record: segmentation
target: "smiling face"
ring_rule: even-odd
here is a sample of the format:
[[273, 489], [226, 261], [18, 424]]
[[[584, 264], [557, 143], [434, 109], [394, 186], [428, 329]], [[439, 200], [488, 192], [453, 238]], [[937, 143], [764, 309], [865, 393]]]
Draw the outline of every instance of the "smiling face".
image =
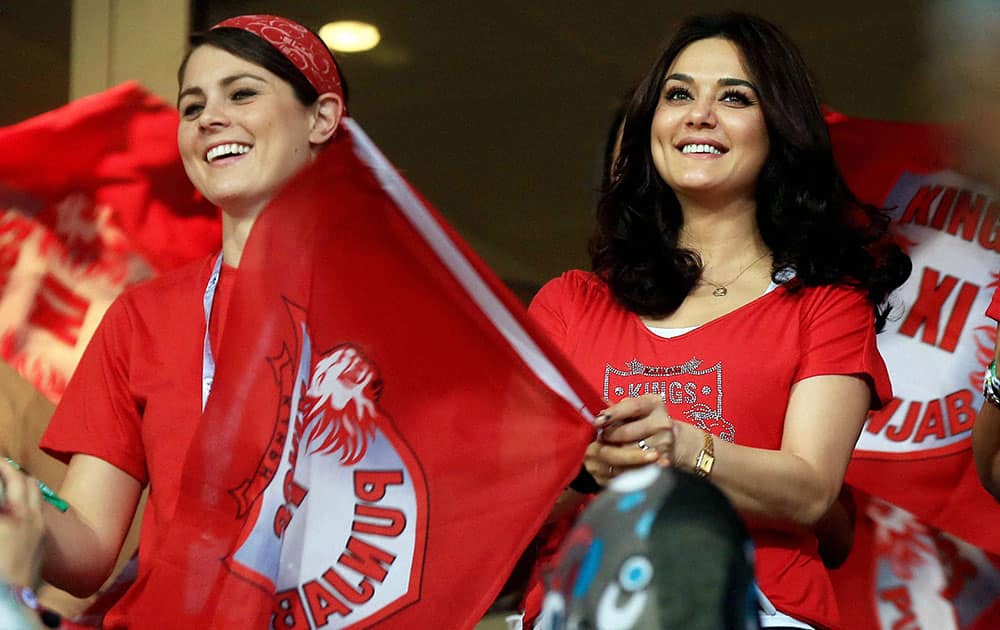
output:
[[181, 118], [178, 130], [178, 145], [185, 169], [192, 183], [208, 199], [232, 216], [255, 216], [292, 176], [309, 163], [314, 153], [313, 139], [315, 123], [314, 108], [302, 104], [296, 97], [290, 84], [262, 67], [213, 46], [203, 45], [192, 52], [185, 67], [178, 104]]
[[767, 129], [754, 81], [744, 68], [741, 55], [736, 45], [722, 37], [694, 41], [678, 55], [667, 71], [660, 98], [652, 120], [650, 141], [653, 162], [660, 176], [674, 191], [680, 200], [693, 199], [714, 203], [753, 199], [756, 181], [768, 154], [769, 144]]

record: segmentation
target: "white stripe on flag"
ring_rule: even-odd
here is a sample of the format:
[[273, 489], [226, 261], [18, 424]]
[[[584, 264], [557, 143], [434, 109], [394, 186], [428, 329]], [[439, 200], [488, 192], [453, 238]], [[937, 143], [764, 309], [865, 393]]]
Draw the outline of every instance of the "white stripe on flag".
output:
[[476, 303], [541, 381], [568, 402], [590, 421], [595, 420], [580, 398], [513, 315], [496, 296], [478, 273], [400, 176], [396, 170], [353, 119], [346, 117], [341, 122], [351, 133], [358, 157], [371, 168], [380, 184]]

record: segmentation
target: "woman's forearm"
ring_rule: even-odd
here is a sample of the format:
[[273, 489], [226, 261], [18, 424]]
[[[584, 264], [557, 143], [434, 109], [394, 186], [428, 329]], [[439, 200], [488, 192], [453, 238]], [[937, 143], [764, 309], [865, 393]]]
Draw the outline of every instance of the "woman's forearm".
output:
[[141, 489], [140, 483], [120, 469], [96, 457], [85, 455], [76, 455], [72, 458], [59, 493], [70, 505], [69, 511], [61, 512], [49, 505], [45, 505], [46, 551], [42, 574], [46, 581], [78, 597], [86, 597], [97, 591], [112, 571], [137, 506]]
[[985, 400], [974, 424], [972, 440], [974, 457], [978, 473], [984, 487], [996, 498], [1000, 501], [1000, 409]]
[[45, 554], [41, 575], [45, 581], [78, 597], [88, 597], [98, 590], [110, 574], [118, 554], [118, 548], [108, 549], [108, 543], [102, 541], [91, 525], [81, 518], [80, 513], [72, 508], [64, 513], [50, 506], [45, 506], [44, 513], [46, 527]]
[[[711, 481], [724, 492], [739, 512], [771, 520], [788, 521], [810, 528], [825, 514], [839, 492], [839, 484], [819, 472], [804, 459], [792, 453], [736, 445], [714, 438], [715, 461], [711, 471]], [[703, 445], [703, 432], [691, 425], [679, 425], [675, 428], [692, 434], [679, 437], [674, 453], [674, 466], [692, 472]]]
[[[714, 462], [709, 477], [744, 515], [812, 527], [823, 515], [839, 492], [850, 456], [861, 429], [870, 400], [870, 391], [865, 380], [847, 375], [822, 375], [801, 380], [792, 386], [784, 420], [780, 448], [768, 449], [732, 444], [713, 436]], [[602, 439], [609, 443], [594, 455], [609, 466], [638, 465], [647, 453], [641, 446], [652, 447], [663, 456], [661, 462], [694, 472], [699, 455], [705, 446], [706, 433], [697, 427], [671, 418], [657, 395], [622, 400], [598, 416], [598, 422], [605, 426]], [[592, 462], [591, 467], [598, 471], [601, 466]]]

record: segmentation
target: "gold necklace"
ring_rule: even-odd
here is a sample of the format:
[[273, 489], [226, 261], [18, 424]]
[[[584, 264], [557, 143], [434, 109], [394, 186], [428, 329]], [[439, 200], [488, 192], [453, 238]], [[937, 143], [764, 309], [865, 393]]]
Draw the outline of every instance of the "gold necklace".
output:
[[721, 284], [716, 283], [703, 276], [701, 277], [701, 281], [715, 288], [711, 294], [716, 297], [725, 297], [728, 293], [728, 287], [738, 280], [743, 274], [758, 262], [770, 254], [770, 252], [765, 252], [746, 266], [733, 278], [729, 281]]

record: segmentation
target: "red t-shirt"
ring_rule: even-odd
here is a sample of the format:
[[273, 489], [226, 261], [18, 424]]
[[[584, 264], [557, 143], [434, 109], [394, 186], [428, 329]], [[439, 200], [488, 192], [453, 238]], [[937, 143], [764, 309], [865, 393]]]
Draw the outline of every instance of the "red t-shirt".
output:
[[[887, 371], [876, 347], [873, 310], [860, 291], [843, 287], [805, 288], [793, 294], [780, 287], [732, 312], [673, 338], [658, 337], [634, 314], [624, 309], [611, 295], [606, 285], [592, 274], [572, 270], [543, 286], [528, 310], [582, 373], [611, 402], [652, 392], [663, 396], [671, 415], [711, 431], [720, 438], [740, 445], [779, 450], [791, 385], [814, 375], [860, 375], [871, 384], [875, 408], [892, 398]], [[811, 623], [835, 627], [839, 622], [835, 598], [813, 534], [750, 527], [756, 550], [756, 569], [759, 586], [779, 611]]]
[[[205, 323], [203, 297], [215, 257], [190, 265], [127, 290], [109, 308], [80, 361], [41, 441], [42, 449], [67, 463], [74, 453], [90, 454], [114, 465], [151, 488], [140, 535], [138, 572], [135, 584], [108, 613], [104, 628], [145, 627], [142, 621], [129, 617], [130, 604], [143, 595], [144, 575], [158, 547], [158, 539], [173, 516], [177, 502], [183, 463], [202, 411], [201, 377]], [[210, 331], [212, 348], [218, 348], [236, 270], [223, 264], [212, 312]]]
[[1000, 322], [1000, 285], [995, 291], [994, 291], [991, 302], [987, 309], [986, 314], [989, 317], [999, 322]]

